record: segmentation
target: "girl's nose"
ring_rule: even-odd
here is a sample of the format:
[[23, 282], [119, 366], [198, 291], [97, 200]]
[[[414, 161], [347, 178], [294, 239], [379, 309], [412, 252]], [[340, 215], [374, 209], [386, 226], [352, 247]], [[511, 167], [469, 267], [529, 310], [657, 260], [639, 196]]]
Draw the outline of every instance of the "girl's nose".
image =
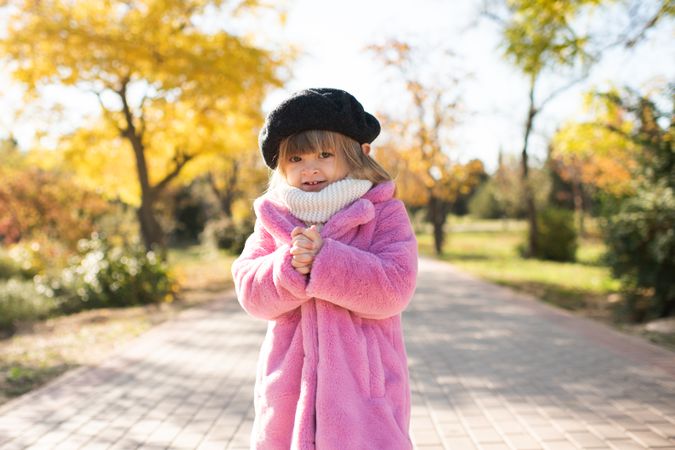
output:
[[303, 172], [308, 173], [314, 173], [318, 172], [318, 169], [315, 164], [311, 163], [309, 163], [303, 166]]

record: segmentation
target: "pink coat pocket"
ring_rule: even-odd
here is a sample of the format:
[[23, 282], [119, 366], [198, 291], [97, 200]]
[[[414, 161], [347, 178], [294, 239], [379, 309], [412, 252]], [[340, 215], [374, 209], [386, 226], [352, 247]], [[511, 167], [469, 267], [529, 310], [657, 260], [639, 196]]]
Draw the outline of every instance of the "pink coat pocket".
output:
[[385, 396], [385, 377], [380, 348], [376, 335], [374, 327], [368, 326], [363, 328], [366, 341], [370, 381], [370, 394], [371, 398], [380, 398]]

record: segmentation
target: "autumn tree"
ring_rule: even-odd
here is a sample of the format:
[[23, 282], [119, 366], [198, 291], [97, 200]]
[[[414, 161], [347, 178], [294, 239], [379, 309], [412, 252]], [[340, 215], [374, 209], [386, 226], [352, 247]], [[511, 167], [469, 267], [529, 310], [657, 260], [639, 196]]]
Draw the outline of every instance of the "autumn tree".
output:
[[389, 148], [387, 165], [396, 173], [401, 198], [409, 205], [424, 206], [428, 221], [433, 225], [434, 247], [437, 254], [441, 254], [445, 237], [444, 226], [454, 203], [460, 195], [469, 193], [480, 181], [485, 172], [481, 161], [473, 160], [466, 164], [460, 164], [450, 158], [451, 143], [447, 136], [457, 120], [458, 104], [456, 85], [458, 80], [447, 73], [446, 80], [450, 80], [451, 86], [425, 81], [418, 71], [419, 66], [416, 60], [420, 52], [407, 43], [395, 40], [382, 44], [368, 47], [386, 67], [395, 70], [397, 82], [402, 82], [409, 97], [412, 108], [409, 114], [399, 117], [385, 117], [385, 126], [395, 138], [384, 145]]
[[[577, 215], [580, 234], [584, 233], [584, 217], [583, 198], [585, 192], [600, 199], [604, 197], [624, 198], [633, 194], [632, 174], [637, 166], [636, 158], [640, 150], [639, 146], [626, 137], [635, 125], [620, 107], [593, 92], [589, 92], [585, 97], [586, 111], [591, 117], [585, 121], [571, 120], [564, 123], [554, 136], [551, 143], [551, 161], [560, 177], [571, 184], [574, 208]], [[617, 95], [617, 91], [612, 91], [612, 95]]]
[[254, 0], [242, 2], [235, 8], [223, 0], [108, 0], [99, 2], [46, 0], [38, 1], [8, 1], [8, 30], [0, 40], [0, 57], [9, 61], [13, 77], [25, 85], [31, 98], [39, 98], [41, 87], [54, 85], [76, 89], [96, 97], [100, 106], [101, 116], [90, 118], [61, 141], [64, 161], [76, 169], [82, 178], [104, 190], [110, 197], [119, 198], [136, 205], [142, 238], [147, 249], [165, 245], [164, 234], [155, 215], [155, 207], [166, 187], [184, 173], [193, 161], [221, 153], [236, 152], [255, 144], [255, 129], [261, 120], [260, 105], [269, 87], [280, 85], [278, 73], [285, 57], [256, 46], [250, 39], [219, 29], [207, 29], [199, 25], [206, 16], [220, 15], [225, 23], [237, 15], [257, 10], [260, 3]]
[[0, 244], [9, 246], [23, 240], [41, 244], [49, 244], [58, 242], [65, 252], [75, 253], [77, 246], [77, 242], [81, 239], [89, 237], [99, 219], [110, 211], [110, 206], [102, 197], [95, 192], [83, 189], [75, 183], [71, 174], [57, 171], [46, 171], [37, 167], [23, 154], [18, 150], [18, 145], [13, 138], [0, 141], [0, 179]]

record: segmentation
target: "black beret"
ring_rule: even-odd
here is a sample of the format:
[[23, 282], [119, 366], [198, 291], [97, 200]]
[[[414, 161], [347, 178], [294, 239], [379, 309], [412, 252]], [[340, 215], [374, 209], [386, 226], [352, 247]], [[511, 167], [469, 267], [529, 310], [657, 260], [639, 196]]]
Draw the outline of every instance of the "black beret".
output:
[[366, 112], [361, 104], [349, 93], [340, 89], [326, 88], [313, 88], [297, 92], [279, 105], [269, 113], [259, 135], [259, 144], [265, 163], [273, 170], [277, 164], [279, 145], [283, 139], [297, 133], [310, 130], [324, 130], [338, 132], [355, 140], [361, 144], [370, 143], [380, 134], [380, 124], [374, 116]]

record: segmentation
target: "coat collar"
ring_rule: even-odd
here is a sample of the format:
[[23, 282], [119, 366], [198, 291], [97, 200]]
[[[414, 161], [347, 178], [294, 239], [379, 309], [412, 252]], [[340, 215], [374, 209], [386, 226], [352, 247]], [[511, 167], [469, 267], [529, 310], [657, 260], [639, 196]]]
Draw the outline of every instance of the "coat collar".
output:
[[[378, 184], [349, 206], [339, 211], [330, 218], [321, 231], [322, 237], [327, 238], [338, 239], [353, 228], [373, 220], [375, 216], [374, 204], [391, 199], [394, 195], [395, 185], [393, 181], [387, 181]], [[256, 215], [270, 234], [278, 240], [285, 243], [291, 243], [290, 232], [297, 226], [305, 227], [303, 222], [291, 215], [287, 207], [272, 199], [267, 195], [263, 195], [254, 201], [254, 208]]]

